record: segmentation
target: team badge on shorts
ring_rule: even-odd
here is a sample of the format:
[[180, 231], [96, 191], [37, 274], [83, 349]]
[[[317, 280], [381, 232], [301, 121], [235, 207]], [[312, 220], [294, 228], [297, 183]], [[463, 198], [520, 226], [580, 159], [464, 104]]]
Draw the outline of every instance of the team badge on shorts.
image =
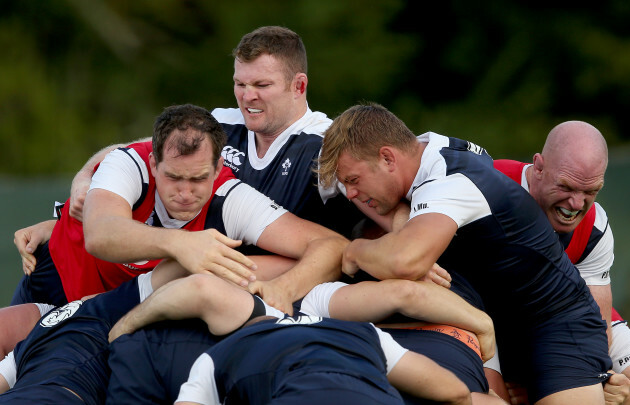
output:
[[60, 323], [69, 318], [80, 308], [83, 303], [80, 299], [69, 303], [61, 307], [57, 308], [53, 310], [44, 318], [40, 322], [41, 327], [53, 327]]

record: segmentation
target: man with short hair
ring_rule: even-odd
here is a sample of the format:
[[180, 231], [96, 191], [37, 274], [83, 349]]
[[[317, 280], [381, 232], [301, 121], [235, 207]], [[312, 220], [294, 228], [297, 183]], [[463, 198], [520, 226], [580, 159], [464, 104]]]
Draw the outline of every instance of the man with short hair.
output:
[[[338, 278], [338, 251], [347, 241], [337, 234], [321, 226], [298, 218], [246, 184], [234, 179], [229, 168], [224, 167], [218, 152], [223, 146], [225, 134], [208, 110], [192, 105], [168, 107], [156, 121], [153, 141], [154, 153], [148, 143], [135, 144], [110, 152], [96, 170], [85, 202], [84, 225], [69, 216], [66, 206], [50, 240], [52, 257], [59, 271], [66, 297], [71, 300], [111, 289], [137, 274], [149, 271], [161, 258], [174, 258], [192, 273], [212, 272], [230, 281], [237, 282], [266, 297], [268, 302], [290, 311], [292, 301], [300, 298], [316, 284]], [[254, 262], [232, 248], [242, 243], [255, 244], [268, 251], [298, 260], [290, 270], [270, 283], [252, 283]], [[36, 280], [42, 272], [37, 271], [27, 278]], [[319, 256], [323, 251], [327, 257], [323, 262]]]
[[416, 279], [426, 273], [436, 261], [444, 268], [458, 272], [468, 279], [483, 298], [486, 310], [495, 322], [498, 348], [506, 377], [525, 381], [531, 400], [540, 405], [605, 403], [601, 383], [607, 379], [610, 366], [605, 330], [598, 308], [583, 280], [566, 256], [555, 234], [535, 201], [518, 185], [492, 168], [492, 160], [484, 149], [472, 143], [431, 133], [416, 137], [397, 117], [380, 105], [357, 105], [340, 115], [326, 132], [320, 159], [320, 176], [325, 187], [338, 179], [346, 186], [347, 196], [364, 202], [381, 214], [389, 213], [403, 197], [411, 201], [411, 217], [402, 228], [374, 240], [356, 239], [344, 250], [343, 272], [352, 276], [360, 269], [379, 279], [396, 278]]

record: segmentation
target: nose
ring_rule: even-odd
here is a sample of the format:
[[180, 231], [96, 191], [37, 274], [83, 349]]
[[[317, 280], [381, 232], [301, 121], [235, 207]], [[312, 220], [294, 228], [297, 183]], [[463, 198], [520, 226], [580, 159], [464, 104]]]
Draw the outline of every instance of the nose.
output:
[[178, 187], [178, 193], [183, 200], [187, 200], [191, 198], [193, 195], [193, 186], [191, 182], [189, 181], [184, 181], [186, 180], [179, 182]]
[[253, 100], [257, 98], [257, 93], [256, 89], [252, 86], [248, 85], [246, 85], [243, 90], [243, 99], [247, 101], [249, 101]]
[[350, 200], [357, 197], [359, 193], [357, 189], [354, 187], [346, 185], [346, 197]]
[[569, 199], [569, 203], [572, 210], [579, 210], [583, 209], [586, 203], [586, 197], [585, 193], [577, 191], [572, 193], [570, 198]]

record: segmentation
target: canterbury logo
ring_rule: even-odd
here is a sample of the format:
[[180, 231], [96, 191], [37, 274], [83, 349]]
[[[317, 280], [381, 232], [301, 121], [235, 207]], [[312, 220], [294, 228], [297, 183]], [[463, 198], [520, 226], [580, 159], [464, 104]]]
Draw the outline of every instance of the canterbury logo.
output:
[[222, 151], [221, 155], [224, 159], [224, 165], [229, 167], [237, 172], [239, 170], [238, 166], [242, 165], [245, 155], [246, 154], [230, 146], [225, 146]]
[[467, 149], [472, 152], [479, 155], [483, 154], [485, 152], [484, 148], [481, 147], [471, 142], [468, 142], [468, 144]]

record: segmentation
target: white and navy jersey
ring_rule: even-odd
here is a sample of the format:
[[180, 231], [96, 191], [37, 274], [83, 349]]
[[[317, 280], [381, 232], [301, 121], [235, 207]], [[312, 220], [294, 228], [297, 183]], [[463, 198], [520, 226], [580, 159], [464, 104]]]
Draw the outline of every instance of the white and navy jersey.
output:
[[590, 294], [583, 280], [564, 252], [556, 234], [534, 199], [519, 185], [493, 168], [493, 161], [484, 149], [469, 142], [432, 133], [418, 136], [418, 142], [427, 143], [417, 175], [407, 197], [411, 202], [410, 218], [427, 213], [442, 213], [457, 223], [458, 229], [450, 244], [439, 260], [441, 267], [458, 272], [466, 277], [482, 297], [487, 311], [499, 327], [516, 321], [520, 326], [536, 324], [571, 309], [581, 311], [579, 300], [591, 302]]
[[260, 192], [239, 180], [233, 179], [226, 182], [218, 188], [210, 204], [206, 218], [204, 229], [216, 229], [234, 240], [242, 240], [244, 244], [255, 245], [260, 235], [266, 227], [288, 211]]
[[25, 339], [18, 344], [13, 352], [16, 374], [16, 379], [12, 389], [16, 390], [42, 384], [63, 386], [71, 390], [81, 397], [85, 403], [93, 404], [99, 403], [105, 396], [109, 374], [107, 363], [108, 334], [111, 328], [120, 318], [152, 292], [150, 272], [135, 278], [116, 289], [85, 301], [74, 301], [50, 311], [43, 317]]
[[[610, 269], [614, 260], [614, 240], [613, 235], [606, 212], [599, 203], [595, 202], [595, 219], [593, 225], [589, 230], [588, 241], [582, 253], [575, 263], [580, 273], [588, 285], [606, 285], [610, 284]], [[572, 232], [564, 234], [559, 234], [559, 238], [566, 250], [575, 235], [576, 230]], [[523, 168], [521, 180], [521, 184], [529, 193], [529, 186], [524, 172], [532, 165], [530, 164]]]
[[261, 404], [269, 403], [274, 392], [286, 378], [300, 378], [312, 373], [329, 372], [354, 376], [378, 386], [384, 391], [394, 390], [386, 379], [386, 374], [406, 352], [387, 334], [375, 328], [372, 324], [351, 322], [305, 316], [260, 322], [239, 330], [200, 356], [191, 370], [189, 381], [183, 385], [178, 400], [205, 403], [238, 403]]
[[235, 176], [269, 197], [297, 216], [323, 225], [348, 236], [352, 227], [360, 217], [358, 210], [335, 190], [324, 189], [319, 186], [318, 176], [315, 172], [323, 138], [323, 134], [332, 122], [325, 114], [308, 109], [305, 115], [288, 128], [276, 138], [263, 158], [257, 156], [255, 134], [246, 128], [244, 119], [239, 109], [228, 109], [216, 108], [212, 113], [227, 133], [227, 143], [222, 152], [225, 166], [231, 168]]

